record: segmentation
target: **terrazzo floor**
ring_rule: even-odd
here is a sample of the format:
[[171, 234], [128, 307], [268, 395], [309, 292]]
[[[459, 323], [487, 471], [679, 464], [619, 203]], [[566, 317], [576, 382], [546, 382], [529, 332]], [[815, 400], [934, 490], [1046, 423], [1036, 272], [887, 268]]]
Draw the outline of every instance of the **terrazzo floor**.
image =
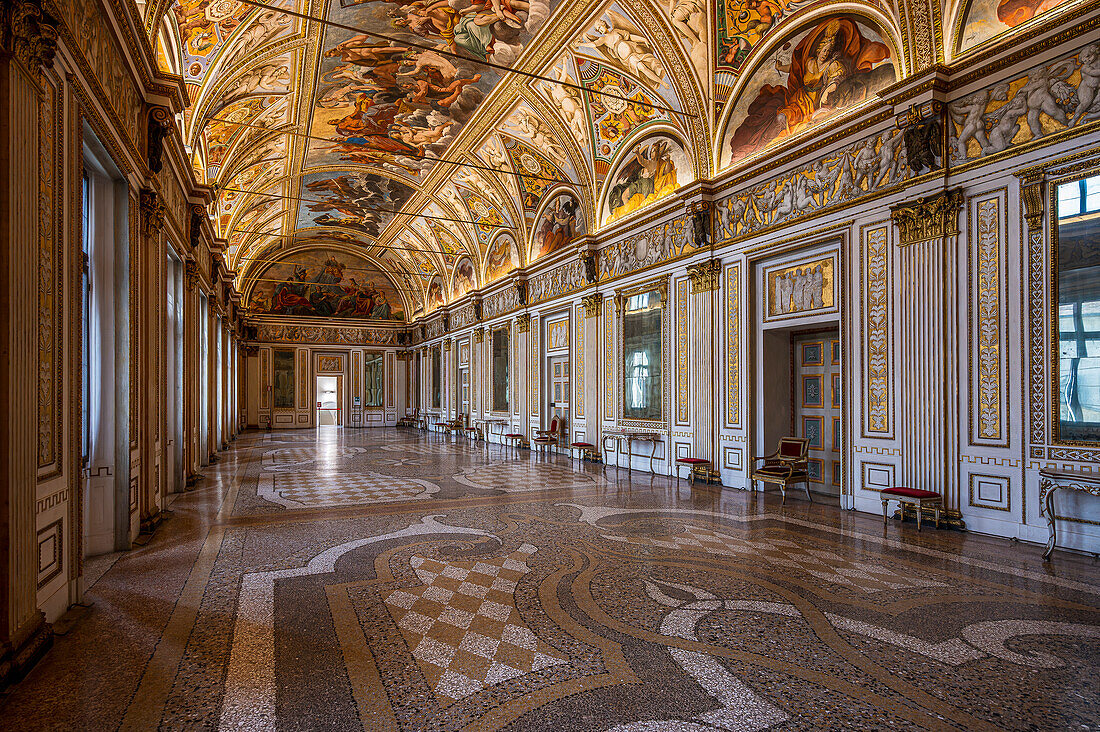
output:
[[93, 608], [0, 703], [0, 729], [451, 730], [573, 730], [1100, 729], [1100, 564], [1061, 551], [1046, 565], [1038, 547], [952, 531], [923, 530], [816, 502], [743, 492], [572, 462], [565, 456], [535, 456], [412, 430], [333, 430], [245, 434], [193, 491], [173, 498], [170, 517], [148, 545], [88, 566], [103, 573], [87, 593]]

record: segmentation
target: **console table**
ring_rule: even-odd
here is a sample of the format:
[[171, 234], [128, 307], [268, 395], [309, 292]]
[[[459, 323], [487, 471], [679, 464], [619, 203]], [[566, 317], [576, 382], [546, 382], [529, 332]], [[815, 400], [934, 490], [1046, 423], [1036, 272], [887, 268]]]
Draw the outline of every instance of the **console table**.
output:
[[[503, 436], [505, 432], [505, 427], [510, 424], [509, 420], [504, 418], [488, 417], [484, 417], [473, 420], [475, 424], [480, 424], [484, 425], [484, 436], [486, 453], [489, 449], [490, 435], [496, 435], [501, 438], [499, 443], [503, 444]], [[494, 424], [501, 427], [499, 432], [492, 431]]]
[[[628, 464], [628, 473], [632, 471], [631, 459], [635, 454], [632, 450], [632, 442], [638, 441], [651, 443], [651, 452], [649, 456], [649, 472], [654, 473], [653, 464], [657, 443], [661, 441], [662, 437], [661, 433], [628, 430], [622, 429], [610, 429], [603, 432], [601, 439], [601, 446], [606, 456], [606, 440], [613, 439], [616, 443], [616, 453], [621, 452], [621, 443], [625, 440], [627, 444]], [[615, 467], [618, 471], [619, 465], [617, 458]], [[641, 457], [647, 457], [644, 455], [637, 455]]]
[[1050, 533], [1043, 559], [1049, 561], [1056, 544], [1056, 521], [1053, 502], [1053, 496], [1058, 489], [1074, 490], [1100, 496], [1100, 478], [1097, 474], [1049, 469], [1041, 469], [1039, 473], [1040, 477], [1040, 488], [1039, 492], [1040, 512], [1046, 519]]

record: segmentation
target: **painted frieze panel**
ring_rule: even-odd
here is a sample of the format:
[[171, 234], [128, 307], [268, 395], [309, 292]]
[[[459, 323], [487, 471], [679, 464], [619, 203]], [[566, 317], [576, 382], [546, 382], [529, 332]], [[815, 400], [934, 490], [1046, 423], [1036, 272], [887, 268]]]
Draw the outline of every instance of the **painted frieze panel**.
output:
[[542, 257], [560, 250], [577, 238], [586, 234], [587, 230], [581, 208], [576, 196], [569, 192], [561, 192], [553, 197], [542, 211], [533, 230], [529, 262], [534, 262]]
[[691, 217], [685, 214], [639, 233], [631, 235], [600, 250], [597, 257], [600, 279], [619, 276], [656, 264], [689, 252], [695, 249]]
[[1042, 64], [1014, 77], [972, 93], [949, 104], [948, 144], [953, 159], [964, 162], [994, 155], [1016, 147], [1041, 140], [1100, 119], [1100, 43], [1093, 43], [1052, 62]]
[[837, 259], [835, 255], [783, 265], [765, 271], [767, 306], [765, 320], [770, 321], [821, 313], [835, 312], [837, 308], [836, 287]]

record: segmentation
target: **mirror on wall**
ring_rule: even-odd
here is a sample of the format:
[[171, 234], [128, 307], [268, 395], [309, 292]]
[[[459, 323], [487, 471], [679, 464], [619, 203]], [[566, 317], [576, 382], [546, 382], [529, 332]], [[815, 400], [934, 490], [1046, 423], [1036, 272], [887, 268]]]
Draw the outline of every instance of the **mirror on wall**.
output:
[[493, 330], [491, 340], [492, 412], [506, 412], [509, 408], [509, 340], [510, 334], [507, 327]]
[[1058, 439], [1070, 441], [1100, 442], [1100, 175], [1058, 184], [1056, 188], [1056, 253], [1054, 276], [1057, 302], [1058, 356], [1057, 365]]
[[442, 389], [441, 385], [442, 375], [442, 353], [440, 347], [433, 347], [431, 353], [431, 359], [432, 377], [431, 381], [432, 395], [432, 408], [437, 409], [441, 409], [441, 399]]
[[383, 354], [378, 352], [367, 352], [364, 356], [364, 407], [383, 407], [383, 377], [384, 373]]
[[662, 389], [662, 365], [664, 300], [661, 290], [655, 289], [626, 296], [622, 317], [622, 376], [622, 419], [658, 421], [663, 420]]
[[293, 409], [295, 405], [294, 380], [294, 366], [295, 354], [294, 350], [274, 349], [273, 354], [273, 406], [277, 409]]

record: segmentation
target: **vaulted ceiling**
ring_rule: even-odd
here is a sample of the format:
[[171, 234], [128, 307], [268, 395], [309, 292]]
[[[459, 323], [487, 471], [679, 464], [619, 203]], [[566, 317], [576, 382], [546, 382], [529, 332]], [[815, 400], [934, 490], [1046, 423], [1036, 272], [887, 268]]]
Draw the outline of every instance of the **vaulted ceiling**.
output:
[[[715, 4], [686, 0], [159, 0], [144, 9], [164, 69], [184, 76], [191, 102], [180, 123], [197, 179], [218, 189], [211, 213], [244, 297], [270, 267], [308, 249], [346, 251], [385, 273], [404, 301], [404, 313], [413, 318], [550, 253], [583, 233], [596, 233], [686, 184], [758, 155], [848, 107], [874, 102], [874, 92], [905, 76], [917, 60], [898, 29], [906, 27], [893, 4], [876, 0], [727, 0]], [[821, 50], [823, 37], [841, 52], [852, 81], [829, 103], [793, 86], [791, 68]], [[982, 9], [998, 0], [974, 0]]]

